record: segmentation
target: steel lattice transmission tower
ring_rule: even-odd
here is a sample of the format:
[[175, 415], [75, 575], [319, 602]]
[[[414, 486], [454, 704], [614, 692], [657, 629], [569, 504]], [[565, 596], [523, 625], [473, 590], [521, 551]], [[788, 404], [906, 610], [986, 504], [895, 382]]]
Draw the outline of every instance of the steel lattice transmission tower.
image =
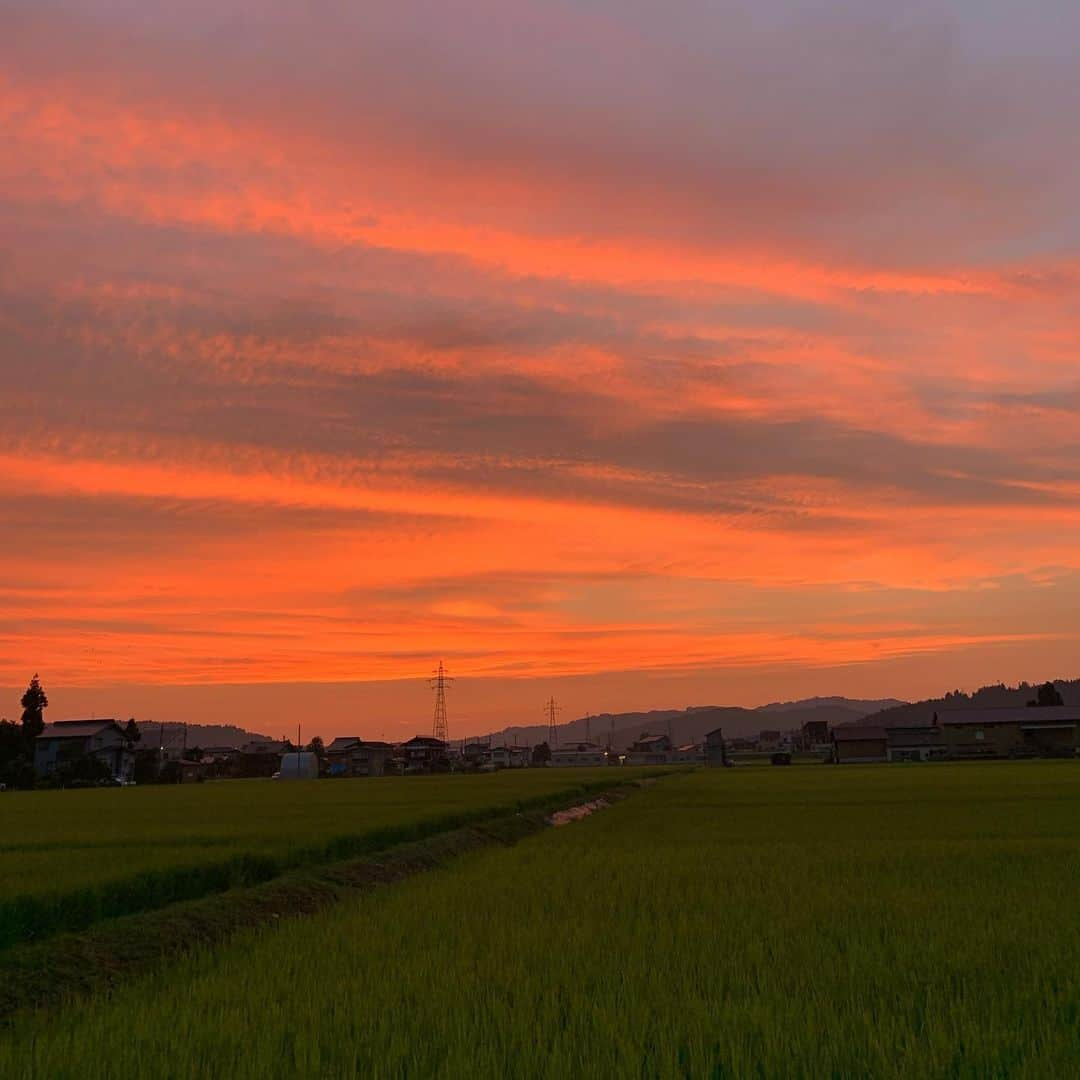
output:
[[435, 690], [435, 699], [433, 729], [433, 737], [444, 742], [449, 742], [446, 700], [446, 687], [454, 681], [446, 672], [441, 659], [433, 677], [429, 679], [429, 686]]
[[549, 723], [549, 730], [548, 743], [549, 747], [556, 745], [558, 740], [557, 731], [557, 715], [561, 708], [557, 703], [553, 695], [545, 704], [545, 714], [547, 715]]

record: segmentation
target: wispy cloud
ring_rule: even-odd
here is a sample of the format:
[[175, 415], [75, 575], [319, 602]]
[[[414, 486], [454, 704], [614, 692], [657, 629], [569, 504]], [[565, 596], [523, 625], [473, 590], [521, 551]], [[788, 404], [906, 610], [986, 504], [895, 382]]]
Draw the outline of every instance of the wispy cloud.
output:
[[[800, 670], [985, 647], [1022, 652], [1048, 635], [1080, 634], [1069, 619], [1040, 622], [1048, 579], [1073, 596], [1080, 529], [1080, 235], [1071, 203], [1080, 178], [1080, 142], [1066, 119], [1080, 106], [1080, 79], [1064, 42], [1080, 30], [1075, 5], [1050, 4], [1041, 22], [928, 3], [900, 10], [859, 4], [678, 5], [661, 16], [650, 5], [466, 4], [448, 8], [190, 4], [172, 10], [67, 2], [9, 4], [0, 15], [0, 451], [0, 591], [11, 603], [0, 637], [0, 678], [50, 664], [56, 680], [92, 684], [126, 663], [146, 682], [401, 678], [444, 651], [466, 672], [494, 676], [596, 674], [626, 666], [674, 672], [774, 665]], [[1009, 603], [985, 614], [1006, 581]]]

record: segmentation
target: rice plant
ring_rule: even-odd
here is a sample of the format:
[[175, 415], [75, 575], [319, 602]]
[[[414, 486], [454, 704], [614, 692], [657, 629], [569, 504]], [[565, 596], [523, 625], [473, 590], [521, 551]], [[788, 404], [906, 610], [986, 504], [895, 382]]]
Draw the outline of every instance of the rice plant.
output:
[[0, 1039], [0, 1076], [198, 1076], [227, 1077], [464, 1076], [1064, 1077], [1080, 1074], [1080, 921], [1073, 910], [1080, 880], [1080, 770], [1068, 762], [948, 766], [714, 771], [673, 778], [582, 822], [533, 837], [513, 848], [487, 850], [318, 916], [249, 935], [76, 1008], [29, 1019]]

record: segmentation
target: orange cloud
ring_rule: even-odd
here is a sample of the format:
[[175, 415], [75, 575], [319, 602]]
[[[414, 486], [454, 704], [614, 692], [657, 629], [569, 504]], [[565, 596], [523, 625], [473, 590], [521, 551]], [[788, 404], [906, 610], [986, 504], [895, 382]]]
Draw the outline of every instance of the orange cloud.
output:
[[[497, 100], [442, 137], [412, 138], [412, 99], [333, 131], [333, 112], [299, 124], [303, 101], [278, 111], [223, 94], [220, 103], [131, 62], [106, 78], [89, 60], [63, 75], [13, 64], [0, 92], [0, 379], [10, 423], [0, 434], [1, 679], [15, 684], [39, 667], [70, 687], [126, 678], [158, 685], [406, 679], [448, 654], [459, 674], [483, 679], [594, 676], [630, 668], [682, 678], [694, 672], [783, 668], [799, 671], [951, 657], [975, 648], [1019, 655], [1072, 640], [1080, 532], [1076, 364], [1080, 264], [1067, 243], [1039, 246], [995, 217], [993, 244], [924, 245], [934, 213], [909, 246], [873, 200], [898, 195], [886, 169], [851, 153], [834, 170], [805, 153], [812, 191], [755, 143], [754, 125], [733, 125], [732, 164], [706, 142], [669, 148], [687, 171], [631, 169], [639, 133], [622, 115], [574, 156], [537, 106], [519, 141], [483, 136], [506, 119]], [[937, 212], [978, 187], [962, 161], [934, 173], [915, 152], [892, 164]], [[649, 49], [650, 36], [629, 34], [619, 47]]]

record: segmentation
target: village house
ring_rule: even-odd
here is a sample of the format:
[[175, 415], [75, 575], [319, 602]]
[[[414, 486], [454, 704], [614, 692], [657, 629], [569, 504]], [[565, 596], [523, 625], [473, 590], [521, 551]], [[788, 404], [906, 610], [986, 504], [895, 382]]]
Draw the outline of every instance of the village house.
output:
[[758, 735], [757, 746], [758, 750], [764, 752], [769, 752], [784, 748], [785, 738], [783, 733], [778, 730], [762, 730]]
[[1046, 707], [1014, 707], [944, 710], [938, 716], [947, 756], [952, 759], [1006, 758], [1056, 756], [1074, 757], [1078, 751], [1077, 733], [1080, 728], [1080, 708], [1072, 706], [1050, 706]]
[[737, 735], [737, 737], [724, 740], [724, 748], [729, 758], [734, 754], [738, 754], [744, 756], [757, 753], [757, 739], [749, 739], [744, 735]]
[[465, 768], [479, 768], [486, 762], [490, 747], [490, 737], [466, 739], [461, 747], [460, 754], [462, 763]]
[[832, 748], [832, 760], [838, 764], [845, 764], [883, 762], [887, 760], [887, 735], [885, 727], [865, 725], [842, 725], [833, 728], [831, 732]]
[[499, 746], [487, 749], [483, 756], [484, 764], [496, 769], [528, 767], [531, 760], [531, 748], [512, 746]]
[[736, 753], [745, 754], [756, 753], [758, 746], [756, 738], [742, 737], [734, 737], [725, 741], [726, 750], [730, 753]]
[[690, 764], [699, 765], [705, 763], [705, 749], [703, 743], [692, 743], [674, 748], [669, 756], [669, 764]]
[[175, 773], [178, 783], [194, 783], [203, 781], [206, 776], [208, 767], [201, 760], [181, 759], [175, 765]]
[[827, 750], [830, 742], [828, 720], [809, 720], [802, 725], [800, 736], [800, 748], [806, 751]]
[[244, 778], [270, 777], [280, 769], [282, 755], [291, 751], [292, 747], [286, 740], [253, 740], [241, 747], [233, 762], [238, 776]]
[[93, 758], [105, 766], [116, 780], [128, 781], [133, 777], [134, 753], [122, 727], [113, 719], [96, 720], [73, 720], [48, 723], [34, 742], [34, 768], [38, 778], [45, 779], [86, 758]]
[[710, 767], [720, 767], [727, 764], [727, 757], [725, 743], [721, 727], [706, 733], [704, 748], [706, 765]]
[[449, 768], [448, 743], [433, 737], [416, 736], [396, 748], [396, 754], [401, 760], [404, 771], [409, 773], [443, 771]]
[[669, 763], [673, 749], [672, 741], [668, 735], [650, 735], [646, 733], [631, 745], [625, 756], [625, 764], [638, 766], [643, 765], [661, 765]]
[[[219, 746], [203, 747], [199, 752], [198, 761], [201, 767], [201, 775], [203, 779], [221, 779], [233, 775], [237, 772], [237, 761], [239, 757], [239, 751], [236, 747]], [[137, 758], [142, 757], [145, 752], [143, 748], [137, 747]], [[158, 752], [155, 746], [149, 752], [156, 758]]]
[[204, 778], [222, 778], [235, 771], [235, 764], [239, 756], [239, 750], [234, 747], [220, 746], [204, 747], [201, 752], [201, 760]]
[[332, 777], [371, 777], [385, 775], [395, 751], [392, 744], [381, 741], [365, 740], [359, 737], [336, 737], [326, 748], [326, 756], [328, 764], [328, 775]]
[[890, 727], [886, 729], [887, 757], [888, 762], [908, 762], [942, 760], [947, 754], [940, 726], [932, 725], [926, 726], [912, 726]]
[[201, 753], [202, 759], [205, 764], [210, 764], [217, 765], [227, 762], [238, 755], [239, 751], [237, 748], [226, 746], [211, 746], [202, 748]]
[[550, 764], [553, 767], [593, 767], [604, 766], [608, 764], [608, 757], [605, 748], [593, 743], [580, 742], [552, 748]]

